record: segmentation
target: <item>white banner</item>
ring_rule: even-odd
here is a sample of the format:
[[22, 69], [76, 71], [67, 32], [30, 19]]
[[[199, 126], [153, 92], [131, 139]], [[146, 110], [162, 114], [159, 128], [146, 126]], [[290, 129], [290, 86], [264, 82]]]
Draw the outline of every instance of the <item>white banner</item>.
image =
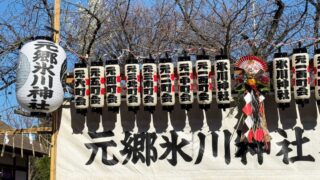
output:
[[[317, 104], [312, 100], [302, 108], [292, 103], [290, 108], [285, 110], [277, 109], [272, 96], [266, 96], [266, 113], [269, 131], [272, 137], [270, 154], [259, 152], [256, 147], [241, 146], [241, 150], [237, 149], [235, 144], [240, 141], [235, 128], [241, 115], [236, 108], [224, 111], [217, 108], [217, 104], [212, 104], [210, 109], [206, 113], [199, 109], [195, 102], [192, 108], [187, 114], [180, 109], [180, 105], [176, 105], [174, 111], [170, 114], [162, 110], [158, 105], [153, 115], [147, 112], [140, 110], [135, 117], [134, 112], [128, 112], [125, 103], [121, 106], [119, 114], [108, 112], [106, 107], [101, 116], [96, 113], [90, 113], [85, 117], [75, 113], [73, 106], [65, 105], [62, 112], [58, 141], [56, 174], [58, 179], [128, 179], [160, 179], [173, 178], [177, 179], [242, 178], [254, 177], [295, 179], [316, 178], [320, 175], [320, 141], [319, 110]], [[243, 129], [247, 127], [242, 120], [238, 129]], [[168, 118], [172, 120], [168, 125]], [[168, 131], [171, 127], [175, 131]], [[235, 157], [236, 153], [241, 157]]]

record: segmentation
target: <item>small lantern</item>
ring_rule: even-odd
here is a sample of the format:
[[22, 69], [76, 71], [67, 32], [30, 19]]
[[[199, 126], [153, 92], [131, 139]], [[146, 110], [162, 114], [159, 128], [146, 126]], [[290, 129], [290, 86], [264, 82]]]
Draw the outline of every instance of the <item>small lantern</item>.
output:
[[300, 43], [298, 48], [293, 50], [292, 61], [292, 66], [293, 78], [292, 80], [294, 92], [294, 97], [296, 100], [298, 104], [304, 104], [302, 103], [307, 102], [310, 97], [310, 83], [309, 62], [309, 56], [306, 48], [301, 48], [301, 43]]
[[229, 107], [232, 99], [231, 88], [231, 73], [230, 62], [227, 56], [228, 55], [223, 55], [221, 52], [221, 55], [217, 55], [215, 58], [214, 68], [215, 74], [216, 99], [219, 108], [224, 108], [222, 109]]
[[160, 98], [161, 106], [162, 104], [164, 110], [168, 110], [168, 111], [172, 110], [174, 105], [175, 105], [175, 93], [174, 78], [175, 80], [174, 73], [174, 66], [172, 62], [171, 58], [168, 57], [168, 54], [166, 54], [166, 57], [162, 58], [160, 58], [159, 68], [160, 88]]
[[314, 60], [314, 80], [315, 94], [315, 98], [319, 103], [320, 99], [320, 49], [316, 49], [315, 51]]
[[283, 53], [279, 52], [274, 54], [273, 65], [273, 83], [275, 95], [275, 99], [276, 103], [278, 103], [280, 107], [284, 107], [282, 108], [289, 107], [291, 100], [291, 92], [290, 71], [290, 60], [287, 56], [287, 53]]
[[90, 105], [93, 111], [95, 112], [99, 112], [101, 113], [104, 106], [104, 102], [105, 102], [104, 98], [105, 90], [105, 79], [104, 74], [105, 76], [103, 62], [99, 61], [97, 62], [92, 62], [90, 68]]
[[181, 108], [188, 110], [191, 108], [192, 108], [192, 103], [194, 102], [193, 87], [193, 74], [192, 63], [190, 59], [190, 56], [187, 56], [185, 51], [184, 56], [182, 56], [178, 57], [177, 67], [178, 71], [178, 75], [179, 95], [179, 101], [181, 105]]
[[211, 62], [208, 55], [205, 55], [205, 53], [203, 49], [202, 55], [197, 55], [196, 67], [197, 79], [198, 83], [197, 100], [198, 100], [199, 106], [201, 109], [206, 109], [210, 108], [210, 104], [212, 103], [212, 77], [211, 66]]
[[157, 83], [157, 67], [155, 63], [155, 61], [150, 55], [150, 58], [145, 59], [144, 58], [142, 67], [143, 87], [143, 103], [145, 110], [152, 112], [155, 110], [155, 107], [157, 103], [157, 92], [158, 88]]
[[42, 40], [38, 39], [27, 43], [20, 48], [19, 61], [17, 69], [16, 97], [20, 105], [25, 109], [29, 110], [33, 116], [52, 112], [59, 108], [63, 102], [64, 97], [64, 93], [61, 81], [65, 73], [66, 67], [66, 54], [62, 47], [55, 43], [47, 40]]
[[129, 111], [133, 111], [135, 112], [138, 110], [141, 103], [141, 98], [140, 75], [140, 71], [138, 61], [132, 57], [129, 57], [125, 66], [126, 87], [127, 88], [126, 93], [126, 98], [127, 104]]
[[117, 60], [107, 60], [106, 63], [105, 67], [106, 87], [106, 99], [107, 105], [109, 110], [114, 111], [118, 111], [121, 104], [121, 82], [120, 67]]
[[90, 95], [89, 86], [89, 73], [86, 64], [81, 62], [82, 63], [77, 63], [75, 64], [74, 73], [74, 99], [75, 109], [76, 109], [78, 113], [82, 113], [82, 114], [86, 113], [86, 112], [89, 107], [89, 93]]

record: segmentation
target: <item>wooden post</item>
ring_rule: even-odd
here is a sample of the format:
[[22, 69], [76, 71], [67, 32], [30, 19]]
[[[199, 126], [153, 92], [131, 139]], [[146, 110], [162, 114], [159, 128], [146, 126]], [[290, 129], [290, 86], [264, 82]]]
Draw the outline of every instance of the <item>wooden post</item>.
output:
[[[59, 109], [54, 112], [53, 112], [52, 132], [51, 143], [50, 156], [51, 154], [50, 163], [50, 180], [55, 180], [56, 178], [56, 163], [57, 149], [57, 145], [58, 125], [59, 117], [58, 113]], [[54, 3], [54, 25], [53, 23], [54, 34], [53, 38], [54, 42], [58, 44], [59, 43], [60, 33], [60, 0], [55, 0]]]
[[54, 31], [54, 35], [53, 38], [55, 43], [59, 43], [60, 35], [60, 0], [55, 0], [54, 7], [54, 23], [53, 27]]
[[52, 135], [51, 140], [50, 159], [50, 180], [55, 180], [56, 178], [56, 165], [57, 147], [57, 143], [58, 127], [57, 128], [58, 124], [59, 118], [57, 110], [57, 111], [53, 113], [53, 118], [52, 127], [53, 131]]

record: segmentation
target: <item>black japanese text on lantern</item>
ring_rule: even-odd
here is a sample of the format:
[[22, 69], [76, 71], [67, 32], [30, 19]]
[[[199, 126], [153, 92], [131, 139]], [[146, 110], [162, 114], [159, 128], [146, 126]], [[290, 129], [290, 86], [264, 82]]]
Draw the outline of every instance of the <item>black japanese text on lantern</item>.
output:
[[161, 94], [161, 103], [167, 105], [173, 105], [172, 102], [173, 104], [174, 85], [174, 81], [171, 79], [174, 79], [173, 69], [173, 65], [170, 63], [164, 63], [159, 65], [160, 86]]
[[295, 75], [295, 81], [294, 83], [296, 87], [296, 96], [299, 97], [307, 97], [309, 96], [309, 92], [308, 85], [309, 85], [308, 78], [308, 64], [306, 56], [302, 55], [297, 55], [295, 59], [294, 58], [295, 63], [295, 67], [294, 71]]
[[145, 64], [142, 69], [143, 71], [143, 103], [146, 105], [154, 105], [156, 100], [156, 92], [155, 88], [157, 88], [156, 86], [156, 82], [153, 80], [157, 77], [155, 77], [156, 66], [151, 64]]
[[29, 92], [28, 97], [32, 97], [31, 101], [29, 104], [29, 108], [37, 110], [48, 110], [49, 105], [46, 100], [52, 98], [53, 94], [53, 89], [52, 91], [53, 83], [53, 77], [56, 75], [53, 71], [55, 65], [57, 65], [58, 47], [53, 43], [46, 41], [37, 41], [35, 45], [36, 50], [33, 57], [33, 62], [35, 62], [32, 73], [33, 75], [33, 81], [31, 85], [32, 89]]
[[218, 102], [221, 102], [230, 101], [229, 86], [229, 82], [230, 80], [228, 75], [229, 73], [229, 66], [228, 62], [224, 61], [225, 60], [221, 60], [216, 62], [216, 84], [217, 98]]
[[103, 107], [104, 103], [104, 90], [105, 92], [104, 83], [104, 68], [101, 66], [91, 66], [90, 69], [90, 103], [91, 107]]
[[206, 61], [201, 61], [197, 63], [197, 67], [198, 85], [198, 94], [199, 92], [198, 99], [199, 97], [198, 101], [201, 102], [208, 102], [210, 103], [212, 99], [212, 88], [210, 72], [211, 72], [211, 65]]
[[318, 83], [316, 83], [320, 85], [320, 57], [319, 57], [316, 59], [317, 63], [317, 67], [316, 65], [317, 71], [317, 78], [318, 82], [317, 80]]
[[314, 76], [315, 74], [314, 78], [315, 77], [314, 81], [315, 89], [316, 100], [320, 100], [320, 55], [318, 54], [316, 54], [314, 60]]
[[188, 102], [192, 102], [193, 101], [192, 92], [192, 74], [190, 73], [192, 66], [188, 63], [190, 62], [186, 62], [184, 63], [180, 63], [179, 67], [179, 87], [180, 95], [179, 93], [180, 99], [180, 103]]
[[117, 84], [120, 84], [120, 72], [119, 65], [106, 65], [106, 93], [107, 97], [106, 97], [108, 105], [120, 105], [121, 97], [120, 95], [121, 91], [121, 87]]
[[280, 101], [290, 100], [290, 92], [289, 71], [288, 71], [290, 66], [288, 60], [279, 58], [279, 59], [276, 60], [275, 69], [275, 77], [276, 79], [275, 86], [277, 98]]
[[81, 107], [85, 108], [88, 107], [88, 86], [88, 72], [87, 68], [75, 68], [74, 73], [75, 85], [74, 83], [75, 95], [75, 106], [77, 107]]
[[139, 71], [138, 67], [134, 64], [132, 65], [127, 65], [126, 73], [127, 77], [127, 97], [129, 105], [130, 104], [139, 104], [138, 93], [140, 94], [140, 83], [138, 82], [138, 78], [137, 76], [139, 75], [138, 71]]

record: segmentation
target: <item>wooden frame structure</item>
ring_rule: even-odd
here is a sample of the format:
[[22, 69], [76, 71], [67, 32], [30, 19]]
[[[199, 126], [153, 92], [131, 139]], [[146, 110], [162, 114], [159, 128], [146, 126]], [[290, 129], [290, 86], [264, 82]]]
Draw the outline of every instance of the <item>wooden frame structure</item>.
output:
[[[50, 153], [51, 157], [50, 160], [50, 180], [55, 180], [56, 178], [56, 165], [57, 147], [57, 143], [59, 115], [60, 108], [54, 112], [53, 113], [52, 131], [51, 142], [51, 148]], [[53, 38], [55, 43], [59, 43], [60, 37], [60, 0], [54, 0], [54, 19], [53, 30], [54, 28], [53, 34], [54, 32]]]

